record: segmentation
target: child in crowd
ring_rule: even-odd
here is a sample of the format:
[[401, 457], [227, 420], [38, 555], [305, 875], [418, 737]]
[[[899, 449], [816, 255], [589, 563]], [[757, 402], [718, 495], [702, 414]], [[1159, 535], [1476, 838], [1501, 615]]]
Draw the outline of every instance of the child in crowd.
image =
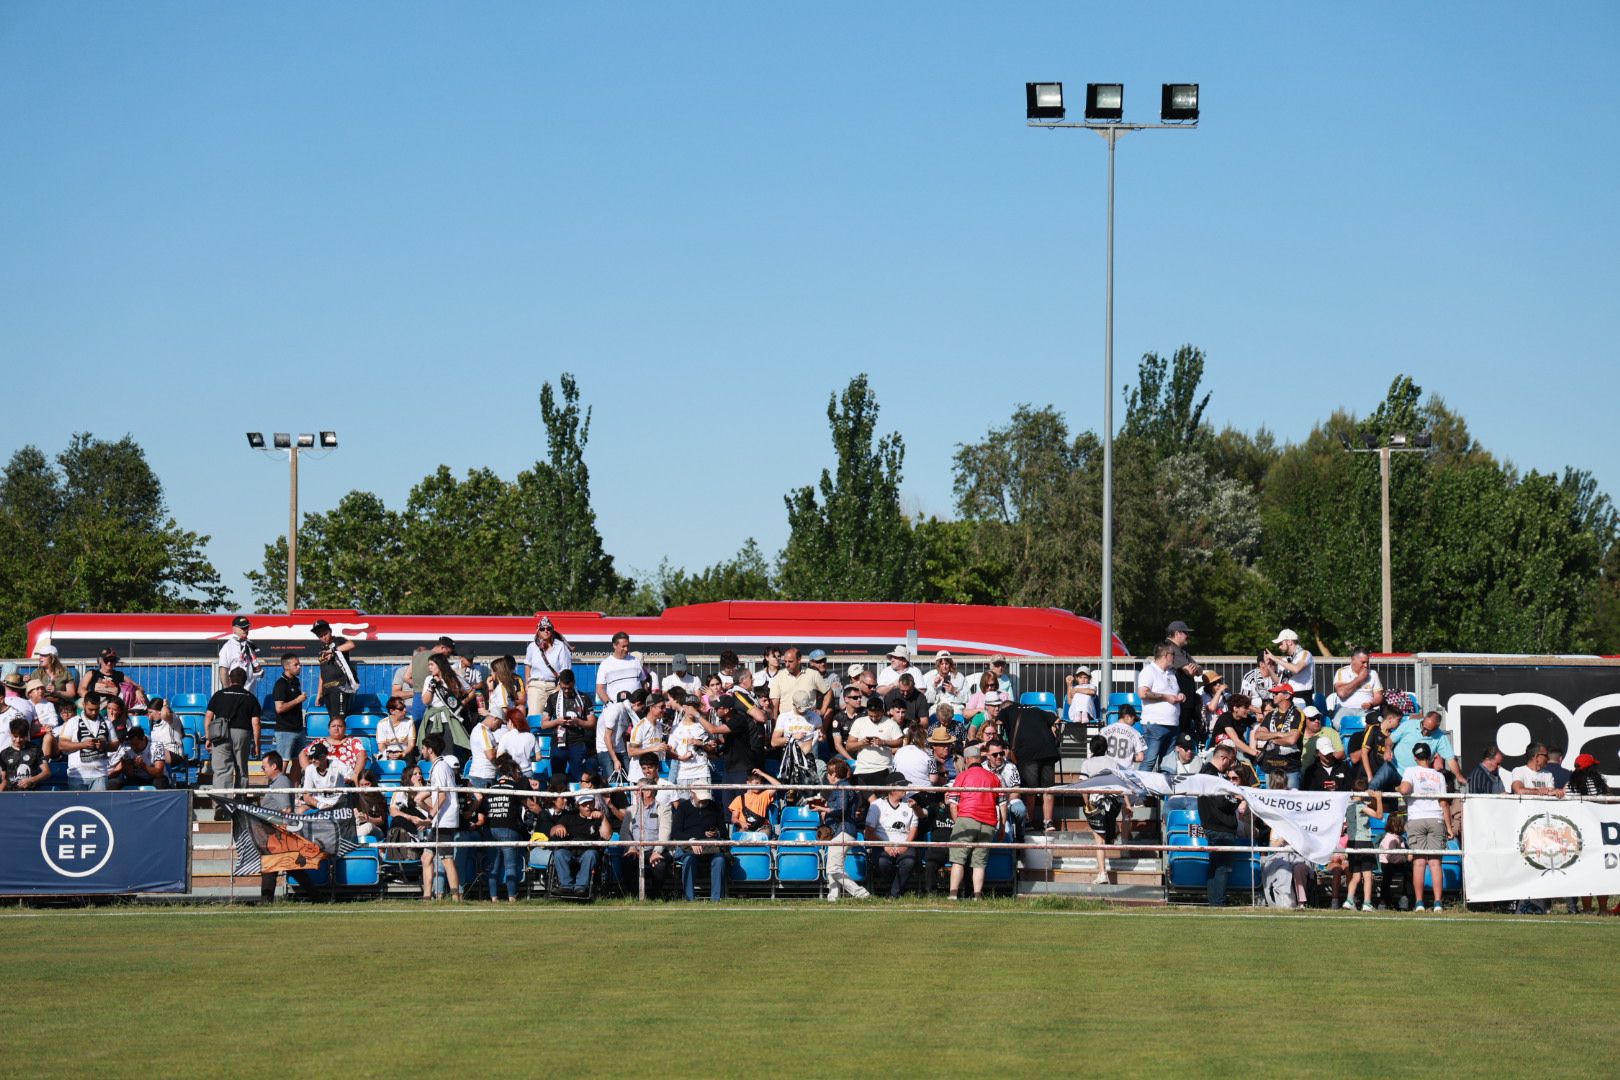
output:
[[1406, 854], [1389, 852], [1407, 847], [1405, 835], [1406, 821], [1405, 814], [1397, 812], [1390, 816], [1383, 840], [1377, 845], [1384, 851], [1377, 858], [1383, 868], [1382, 897], [1381, 907], [1397, 907], [1401, 910], [1407, 910], [1410, 905], [1411, 857]]
[[[1375, 815], [1373, 806], [1367, 799], [1353, 798], [1348, 809], [1346, 819], [1346, 841], [1349, 876], [1347, 892], [1342, 904], [1345, 910], [1354, 910], [1356, 906], [1355, 896], [1359, 886], [1362, 893], [1361, 911], [1373, 911], [1372, 891], [1376, 865], [1375, 846], [1372, 829], [1372, 820]], [[1353, 783], [1353, 792], [1366, 793], [1368, 784], [1365, 775], [1359, 775]], [[1381, 797], [1378, 801], [1381, 810]]]

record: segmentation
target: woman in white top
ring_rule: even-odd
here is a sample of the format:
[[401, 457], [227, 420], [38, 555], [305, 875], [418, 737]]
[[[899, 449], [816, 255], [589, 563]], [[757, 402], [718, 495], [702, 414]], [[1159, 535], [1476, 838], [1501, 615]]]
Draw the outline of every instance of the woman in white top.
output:
[[415, 747], [415, 724], [408, 715], [406, 703], [400, 697], [391, 697], [387, 703], [387, 715], [377, 726], [375, 734], [379, 756], [391, 760], [406, 758]]
[[[505, 711], [506, 725], [498, 734], [496, 742], [498, 753], [507, 754], [517, 766], [525, 779], [532, 778], [534, 764], [537, 754], [538, 740], [529, 728], [525, 705], [514, 704]], [[517, 701], [522, 702], [525, 698], [519, 697]]]
[[515, 706], [527, 707], [527, 695], [522, 682], [516, 675], [516, 661], [511, 655], [504, 655], [491, 662], [491, 673], [487, 681], [487, 712], [505, 717], [510, 709]]

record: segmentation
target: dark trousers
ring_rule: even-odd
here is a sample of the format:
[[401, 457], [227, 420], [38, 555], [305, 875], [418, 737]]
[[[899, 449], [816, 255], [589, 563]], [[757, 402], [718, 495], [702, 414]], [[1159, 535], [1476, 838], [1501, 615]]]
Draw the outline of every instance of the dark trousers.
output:
[[[1233, 864], [1241, 857], [1248, 857], [1241, 853], [1231, 852], [1209, 851], [1208, 859], [1207, 904], [1212, 907], [1224, 907]], [[1239, 838], [1232, 834], [1206, 832], [1206, 841], [1212, 847], [1226, 847], [1239, 845]]]
[[706, 870], [710, 881], [710, 893], [707, 899], [717, 901], [723, 898], [726, 869], [726, 857], [722, 854], [706, 853], [694, 856], [690, 851], [684, 851], [677, 857], [680, 864], [683, 893], [686, 900], [695, 900], [695, 886], [697, 874]]
[[872, 885], [874, 893], [882, 882], [889, 881], [888, 893], [891, 898], [896, 899], [901, 897], [917, 860], [916, 854], [909, 848], [898, 858], [892, 856], [880, 848], [873, 850], [873, 862], [874, 868]]
[[[673, 860], [667, 856], [657, 862], [651, 861], [650, 856], [645, 866], [646, 878], [646, 894], [648, 899], [661, 899], [664, 895], [671, 870]], [[620, 856], [620, 882], [626, 894], [632, 898], [640, 895], [640, 875], [644, 869], [641, 858], [628, 852]]]
[[334, 687], [321, 694], [320, 703], [327, 709], [329, 717], [346, 718], [348, 714], [348, 707], [354, 696]]
[[[585, 745], [576, 744], [559, 749], [554, 749], [551, 758], [551, 770], [554, 776], [560, 772], [565, 774], [570, 782], [578, 782], [585, 768], [587, 757]], [[604, 782], [609, 778], [603, 777]]]

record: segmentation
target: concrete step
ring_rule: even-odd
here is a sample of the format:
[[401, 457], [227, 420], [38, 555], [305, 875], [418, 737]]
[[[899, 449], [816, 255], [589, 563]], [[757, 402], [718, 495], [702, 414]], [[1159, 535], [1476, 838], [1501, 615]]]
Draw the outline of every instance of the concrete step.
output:
[[1148, 885], [1130, 884], [1117, 884], [1101, 885], [1063, 881], [1046, 881], [1021, 878], [1018, 883], [1017, 890], [1019, 896], [1034, 896], [1051, 895], [1097, 899], [1116, 904], [1132, 906], [1166, 906], [1166, 900], [1162, 888]]

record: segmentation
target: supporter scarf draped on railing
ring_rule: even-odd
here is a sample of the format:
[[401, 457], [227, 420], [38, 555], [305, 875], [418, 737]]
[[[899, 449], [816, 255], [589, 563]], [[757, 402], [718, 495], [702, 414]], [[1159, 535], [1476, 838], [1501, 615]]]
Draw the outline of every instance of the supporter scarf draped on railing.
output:
[[1163, 797], [1223, 794], [1238, 797], [1296, 852], [1312, 863], [1327, 863], [1337, 848], [1350, 801], [1350, 793], [1243, 788], [1217, 776], [1204, 774], [1176, 777], [1153, 771], [1124, 770], [1108, 772], [1065, 786], [1063, 790], [1076, 791], [1122, 789], [1134, 795]]
[[346, 854], [358, 847], [353, 809], [338, 808], [307, 814], [288, 814], [244, 802], [216, 799], [217, 805], [231, 813], [234, 856], [233, 873], [237, 875], [313, 870], [323, 861]]

